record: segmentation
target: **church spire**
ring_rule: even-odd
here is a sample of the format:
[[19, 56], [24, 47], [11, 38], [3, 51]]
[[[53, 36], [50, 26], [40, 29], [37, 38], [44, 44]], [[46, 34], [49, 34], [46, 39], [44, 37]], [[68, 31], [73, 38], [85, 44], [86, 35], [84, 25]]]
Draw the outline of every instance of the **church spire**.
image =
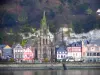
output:
[[42, 29], [47, 28], [47, 24], [46, 20], [45, 11], [44, 11], [42, 20], [41, 21], [41, 28], [44, 28]]

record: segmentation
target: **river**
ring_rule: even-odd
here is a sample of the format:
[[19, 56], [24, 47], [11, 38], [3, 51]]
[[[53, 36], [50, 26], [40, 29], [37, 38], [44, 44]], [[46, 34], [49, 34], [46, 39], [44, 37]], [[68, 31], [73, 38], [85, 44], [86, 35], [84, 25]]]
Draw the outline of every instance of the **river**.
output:
[[100, 75], [100, 70], [22, 70], [20, 71], [0, 71], [0, 75]]

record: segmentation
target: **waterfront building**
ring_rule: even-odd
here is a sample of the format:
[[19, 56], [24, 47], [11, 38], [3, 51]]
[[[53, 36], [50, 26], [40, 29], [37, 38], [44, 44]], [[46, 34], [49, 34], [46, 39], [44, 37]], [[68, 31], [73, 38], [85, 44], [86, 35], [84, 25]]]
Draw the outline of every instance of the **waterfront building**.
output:
[[99, 8], [96, 12], [99, 17], [100, 15], [100, 10]]
[[100, 41], [98, 38], [97, 40], [93, 40], [90, 44], [86, 45], [82, 51], [84, 51], [84, 60], [88, 62], [100, 62], [100, 45], [99, 41]]
[[35, 51], [36, 54], [36, 58], [39, 60], [44, 60], [45, 58], [49, 60], [51, 60], [51, 59], [55, 52], [53, 51], [55, 51], [54, 48], [55, 50], [54, 45], [54, 38], [53, 34], [49, 31], [49, 26], [47, 24], [46, 20], [45, 11], [44, 11], [42, 20], [41, 21], [41, 25], [39, 30], [35, 32], [37, 33], [35, 33], [36, 35], [35, 43], [36, 45], [35, 44], [36, 50], [35, 49], [36, 53]]
[[13, 48], [13, 54], [14, 58], [17, 62], [21, 62], [23, 59], [23, 55], [24, 51], [23, 47], [19, 44], [16, 44]]
[[34, 61], [34, 55], [35, 57], [34, 49], [35, 51], [34, 47], [29, 46], [25, 46], [27, 47], [24, 47], [23, 60], [24, 61], [28, 62], [29, 63], [35, 62]]
[[73, 42], [73, 43], [68, 45], [67, 49], [68, 55], [68, 57], [70, 57], [74, 58], [75, 61], [81, 61], [82, 55], [82, 42], [80, 41], [78, 42]]
[[7, 45], [3, 48], [2, 52], [2, 56], [6, 59], [9, 59], [13, 57], [13, 53], [12, 48], [8, 45]]
[[0, 57], [2, 57], [2, 53], [3, 49], [6, 45], [0, 45]]
[[67, 52], [65, 47], [63, 46], [59, 46], [61, 47], [56, 48], [56, 53], [57, 57], [56, 55], [57, 61], [62, 61], [67, 58]]
[[0, 48], [0, 58], [2, 55], [2, 50]]
[[94, 45], [96, 44], [91, 44], [86, 46], [86, 50], [85, 61], [92, 62], [100, 62], [100, 46]]

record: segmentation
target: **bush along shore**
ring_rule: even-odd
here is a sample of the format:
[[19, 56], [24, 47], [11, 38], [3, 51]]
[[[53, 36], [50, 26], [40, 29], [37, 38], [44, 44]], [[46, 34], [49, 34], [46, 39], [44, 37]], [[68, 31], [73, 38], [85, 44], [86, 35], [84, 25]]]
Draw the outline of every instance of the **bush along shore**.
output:
[[14, 64], [8, 63], [10, 64], [0, 64], [0, 70], [62, 70], [75, 69], [100, 69], [100, 63], [52, 63], [38, 64], [21, 64], [23, 63], [18, 64]]

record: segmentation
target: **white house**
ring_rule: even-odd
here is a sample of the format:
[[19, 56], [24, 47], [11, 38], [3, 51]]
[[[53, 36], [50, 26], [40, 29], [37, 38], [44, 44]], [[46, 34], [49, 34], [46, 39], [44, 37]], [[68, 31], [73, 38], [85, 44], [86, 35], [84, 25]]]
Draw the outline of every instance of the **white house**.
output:
[[67, 47], [68, 57], [73, 57], [75, 61], [80, 61], [82, 57], [82, 52], [81, 41], [79, 45], [78, 41], [77, 43], [74, 43]]
[[64, 58], [65, 60], [67, 56], [67, 52], [64, 47], [65, 46], [60, 46], [62, 47], [56, 48], [56, 53], [57, 51], [56, 55], [57, 53], [57, 60], [59, 61], [60, 60], [61, 62]]
[[14, 59], [19, 62], [23, 60], [23, 56], [24, 50], [20, 44], [18, 44], [14, 46], [13, 51]]

